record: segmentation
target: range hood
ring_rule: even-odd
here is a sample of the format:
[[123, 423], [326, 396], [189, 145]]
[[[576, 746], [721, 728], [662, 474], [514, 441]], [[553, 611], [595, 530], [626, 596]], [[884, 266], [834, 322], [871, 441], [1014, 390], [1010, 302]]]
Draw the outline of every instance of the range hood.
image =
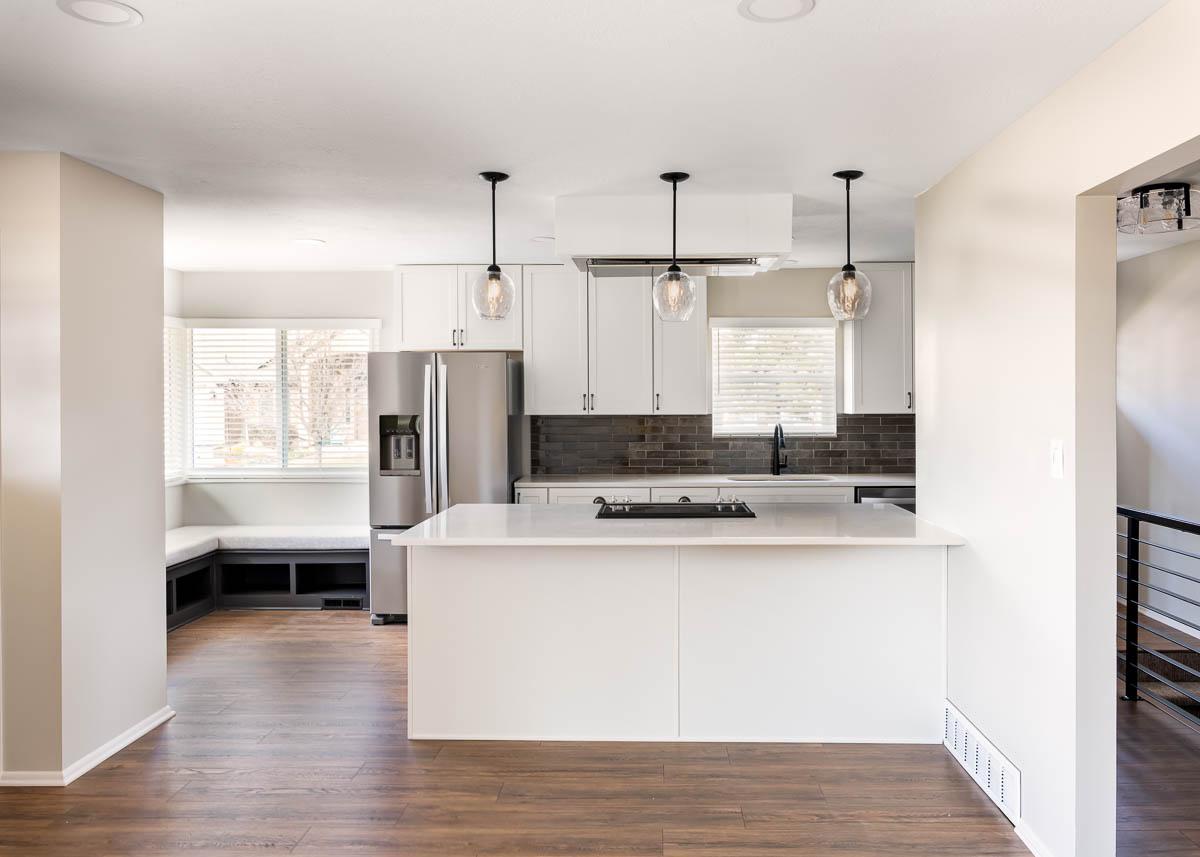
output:
[[[679, 264], [690, 274], [700, 276], [746, 276], [778, 267], [792, 250], [792, 198], [789, 193], [703, 195], [689, 194], [679, 208]], [[598, 276], [644, 273], [670, 265], [670, 196], [659, 194], [640, 196], [564, 196], [556, 199], [556, 255], [573, 260], [579, 270], [589, 270]]]

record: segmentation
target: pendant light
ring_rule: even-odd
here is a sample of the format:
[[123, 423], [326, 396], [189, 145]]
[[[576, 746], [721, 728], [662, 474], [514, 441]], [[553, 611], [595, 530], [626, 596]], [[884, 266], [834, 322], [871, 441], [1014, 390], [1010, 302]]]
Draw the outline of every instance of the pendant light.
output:
[[830, 280], [827, 291], [828, 303], [834, 318], [839, 321], [846, 321], [860, 319], [866, 316], [869, 310], [872, 293], [870, 278], [864, 273], [856, 269], [851, 260], [850, 184], [865, 174], [859, 170], [843, 170], [833, 173], [834, 177], [845, 182], [846, 202], [846, 265]]
[[1177, 232], [1200, 227], [1200, 197], [1184, 182], [1169, 182], [1148, 185], [1136, 188], [1126, 197], [1118, 200], [1117, 228], [1121, 233], [1134, 235]]
[[473, 308], [479, 317], [486, 320], [503, 320], [511, 310], [515, 295], [515, 286], [511, 277], [503, 272], [496, 263], [496, 184], [506, 180], [510, 177], [504, 172], [486, 171], [478, 175], [491, 184], [492, 244], [492, 262], [485, 271], [477, 277], [473, 283], [471, 292]]
[[686, 180], [690, 177], [688, 173], [678, 172], [668, 172], [660, 175], [660, 179], [672, 185], [672, 263], [667, 270], [655, 279], [652, 290], [653, 304], [658, 317], [664, 321], [687, 321], [694, 312], [696, 304], [696, 286], [694, 280], [687, 274], [683, 272], [677, 263], [677, 188], [679, 183]]

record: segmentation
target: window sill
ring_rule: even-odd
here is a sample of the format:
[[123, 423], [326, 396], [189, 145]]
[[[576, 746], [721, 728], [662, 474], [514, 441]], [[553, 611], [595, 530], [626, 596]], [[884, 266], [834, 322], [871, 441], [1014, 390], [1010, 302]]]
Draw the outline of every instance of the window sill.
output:
[[262, 473], [192, 473], [174, 484], [226, 483], [332, 483], [365, 484], [369, 481], [366, 472], [350, 472], [346, 473], [316, 472], [306, 472], [284, 473], [278, 472]]

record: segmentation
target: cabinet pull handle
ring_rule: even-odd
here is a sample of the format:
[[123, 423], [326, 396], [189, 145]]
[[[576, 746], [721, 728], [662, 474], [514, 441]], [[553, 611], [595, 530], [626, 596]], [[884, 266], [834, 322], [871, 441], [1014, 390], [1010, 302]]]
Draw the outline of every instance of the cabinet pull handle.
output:
[[661, 400], [660, 402], [661, 394], [659, 393], [655, 393], [655, 410], [661, 410]]
[[459, 329], [459, 347], [465, 347], [465, 329]]
[[587, 393], [582, 393], [582, 410], [586, 412], [587, 410], [587, 397], [588, 399]]
[[910, 411], [913, 405], [912, 400], [912, 393], [910, 390], [907, 394], [907, 407]]
[[593, 393], [591, 394], [590, 395], [590, 400], [591, 410], [593, 410], [594, 412], [595, 406], [595, 394]]
[[452, 346], [457, 347], [457, 330], [452, 328]]

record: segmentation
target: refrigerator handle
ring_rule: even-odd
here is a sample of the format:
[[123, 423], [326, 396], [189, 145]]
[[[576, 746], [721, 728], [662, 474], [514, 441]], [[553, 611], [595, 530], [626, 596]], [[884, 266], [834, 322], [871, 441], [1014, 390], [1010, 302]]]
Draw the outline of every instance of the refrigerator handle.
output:
[[425, 413], [425, 423], [422, 427], [423, 436], [420, 441], [422, 452], [422, 466], [425, 497], [425, 509], [427, 514], [435, 514], [434, 501], [434, 485], [432, 447], [435, 438], [430, 428], [436, 424], [433, 384], [433, 366], [427, 363], [424, 368], [424, 382], [423, 409]]
[[439, 360], [437, 389], [438, 405], [437, 414], [438, 452], [439, 506], [441, 510], [449, 509], [451, 503], [448, 486], [449, 482], [448, 473], [448, 416], [447, 399], [448, 393], [447, 366]]

